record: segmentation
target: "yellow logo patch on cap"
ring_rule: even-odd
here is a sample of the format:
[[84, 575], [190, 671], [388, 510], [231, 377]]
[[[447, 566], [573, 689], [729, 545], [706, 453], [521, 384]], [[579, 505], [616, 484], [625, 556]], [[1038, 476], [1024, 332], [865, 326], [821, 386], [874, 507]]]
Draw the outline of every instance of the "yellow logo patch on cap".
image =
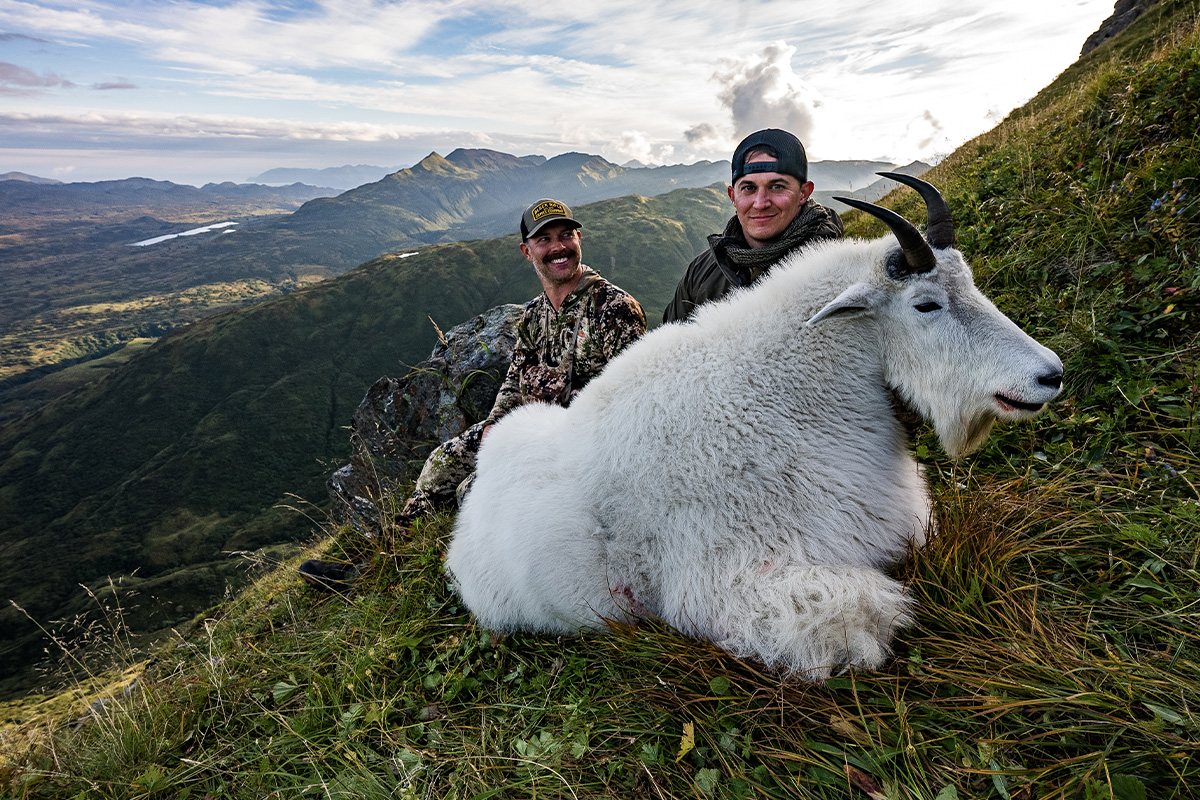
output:
[[536, 222], [548, 216], [555, 215], [559, 215], [566, 216], [567, 212], [565, 206], [555, 201], [544, 201], [533, 208], [530, 213], [531, 221]]

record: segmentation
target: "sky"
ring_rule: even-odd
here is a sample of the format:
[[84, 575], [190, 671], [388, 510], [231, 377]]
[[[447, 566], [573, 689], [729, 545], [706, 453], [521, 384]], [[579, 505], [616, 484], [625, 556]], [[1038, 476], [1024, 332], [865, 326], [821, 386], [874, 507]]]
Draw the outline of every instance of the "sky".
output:
[[435, 151], [444, 155], [461, 146], [548, 156], [574, 151], [651, 165], [727, 159], [741, 137], [763, 127], [784, 127], [802, 138], [811, 160], [936, 161], [1018, 108], [1075, 61], [1084, 41], [1113, 11], [1114, 0], [577, 0], [562, 4], [517, 0], [228, 0], [222, 3], [193, 0], [0, 0], [0, 172], [17, 171], [64, 181], [95, 181], [138, 176], [194, 184], [245, 180], [273, 167], [408, 166]]

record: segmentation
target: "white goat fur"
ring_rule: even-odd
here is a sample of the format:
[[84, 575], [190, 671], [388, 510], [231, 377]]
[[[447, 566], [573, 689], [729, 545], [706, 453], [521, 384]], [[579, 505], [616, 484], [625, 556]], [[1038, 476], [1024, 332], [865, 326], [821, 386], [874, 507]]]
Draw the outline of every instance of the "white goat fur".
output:
[[[776, 668], [817, 679], [846, 664], [875, 669], [886, 659], [893, 630], [911, 623], [912, 602], [899, 583], [882, 573], [924, 542], [932, 514], [926, 485], [892, 406], [889, 386], [933, 424], [946, 450], [955, 457], [979, 446], [996, 418], [1028, 418], [1037, 412], [998, 404], [996, 392], [1029, 404], [1043, 404], [1059, 392], [1036, 379], [1062, 367], [1056, 355], [1025, 335], [976, 289], [967, 264], [955, 249], [938, 250], [935, 270], [901, 280], [889, 279], [885, 265], [897, 242], [890, 236], [875, 241], [847, 240], [814, 246], [780, 264], [756, 286], [699, 309], [691, 322], [659, 327], [613, 361], [566, 409], [538, 403], [515, 410], [491, 431], [479, 455], [477, 478], [460, 512], [446, 564], [466, 605], [489, 630], [565, 633], [646, 614]], [[942, 309], [923, 313], [914, 306], [933, 301]]]

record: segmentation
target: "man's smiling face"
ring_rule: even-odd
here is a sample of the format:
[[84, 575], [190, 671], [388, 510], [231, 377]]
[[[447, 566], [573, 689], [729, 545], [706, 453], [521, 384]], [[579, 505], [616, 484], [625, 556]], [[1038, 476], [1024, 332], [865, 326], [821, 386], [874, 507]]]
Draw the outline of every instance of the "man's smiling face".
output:
[[546, 225], [520, 245], [521, 251], [533, 265], [546, 289], [552, 286], [569, 284], [578, 280], [582, 272], [581, 247], [581, 235], [578, 227], [566, 222], [555, 222]]
[[[796, 216], [801, 208], [811, 195], [814, 187], [812, 182], [801, 183], [795, 176], [773, 172], [757, 172], [742, 176], [727, 190], [748, 245], [752, 248], [762, 247], [779, 237]], [[747, 163], [775, 160], [770, 155], [759, 153], [748, 157]]]

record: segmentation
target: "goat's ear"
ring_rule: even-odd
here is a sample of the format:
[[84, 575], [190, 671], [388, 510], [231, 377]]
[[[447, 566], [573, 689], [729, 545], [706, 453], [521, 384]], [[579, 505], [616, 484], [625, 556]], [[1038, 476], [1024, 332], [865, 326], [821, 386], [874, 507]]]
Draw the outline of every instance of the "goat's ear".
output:
[[835, 315], [840, 315], [868, 313], [879, 303], [884, 293], [882, 289], [869, 283], [856, 283], [849, 287], [806, 322], [809, 327]]

